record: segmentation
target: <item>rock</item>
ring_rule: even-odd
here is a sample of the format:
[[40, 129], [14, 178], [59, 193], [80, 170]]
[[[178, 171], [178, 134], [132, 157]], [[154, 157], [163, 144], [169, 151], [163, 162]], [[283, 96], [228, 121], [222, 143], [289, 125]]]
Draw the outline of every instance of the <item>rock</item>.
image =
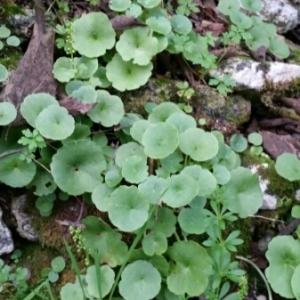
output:
[[[271, 195], [267, 192], [268, 190], [269, 181], [265, 179], [262, 179], [260, 175], [259, 177], [259, 184], [263, 193], [263, 203], [261, 208], [259, 209], [264, 210], [275, 210], [277, 207], [277, 203], [278, 199], [276, 196], [272, 195]], [[260, 166], [255, 166], [257, 165], [250, 166], [250, 169], [252, 173], [258, 173], [259, 168], [263, 167], [264, 168], [268, 168], [268, 164], [263, 164]]]
[[297, 190], [296, 191], [295, 196], [295, 200], [298, 201], [300, 201], [300, 189], [299, 189]]
[[3, 212], [0, 206], [0, 256], [4, 254], [11, 253], [14, 249], [14, 245], [11, 232], [7, 226], [2, 222], [2, 218]]
[[26, 195], [22, 195], [20, 196], [12, 199], [12, 212], [16, 219], [17, 223], [17, 230], [21, 237], [31, 241], [38, 241], [39, 237], [34, 230], [31, 223], [31, 217], [24, 213], [23, 210], [24, 207], [26, 202]]
[[262, 0], [262, 8], [257, 15], [261, 17], [265, 22], [274, 24], [277, 28], [278, 33], [284, 33], [296, 27], [299, 23], [299, 16], [298, 9], [287, 0]]
[[[195, 92], [189, 103], [193, 106], [196, 119], [205, 118], [208, 128], [220, 130], [225, 133], [229, 133], [235, 130], [239, 126], [249, 120], [251, 112], [251, 104], [240, 96], [225, 97], [221, 95], [213, 88], [205, 86], [201, 86], [194, 88]], [[178, 89], [176, 86], [177, 81], [171, 80], [152, 79], [145, 85], [137, 90], [120, 93], [119, 95], [125, 104], [125, 111], [129, 111], [144, 115], [145, 115], [144, 105], [148, 102], [152, 101], [158, 104], [165, 101], [171, 101], [177, 103], [182, 102], [177, 93]]]
[[218, 68], [209, 72], [210, 76], [214, 76], [217, 75], [221, 77], [225, 74], [230, 74], [232, 79], [236, 82], [236, 86], [232, 89], [239, 90], [253, 90], [260, 91], [265, 86], [266, 82], [277, 83], [287, 83], [291, 82], [294, 78], [300, 78], [300, 65], [294, 64], [287, 64], [279, 62], [268, 62], [262, 63], [250, 60], [251, 59], [235, 58], [231, 58], [224, 61], [218, 66]]

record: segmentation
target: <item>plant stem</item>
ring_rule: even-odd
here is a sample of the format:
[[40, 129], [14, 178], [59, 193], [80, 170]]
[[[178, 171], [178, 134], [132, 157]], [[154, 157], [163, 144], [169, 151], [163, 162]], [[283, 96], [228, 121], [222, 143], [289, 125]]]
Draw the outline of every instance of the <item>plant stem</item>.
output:
[[244, 257], [240, 256], [236, 256], [237, 259], [242, 260], [250, 264], [259, 274], [263, 280], [266, 286], [268, 293], [268, 298], [269, 300], [273, 300], [272, 296], [272, 292], [267, 280], [265, 276], [262, 271], [258, 268], [256, 264], [255, 264], [250, 260]]

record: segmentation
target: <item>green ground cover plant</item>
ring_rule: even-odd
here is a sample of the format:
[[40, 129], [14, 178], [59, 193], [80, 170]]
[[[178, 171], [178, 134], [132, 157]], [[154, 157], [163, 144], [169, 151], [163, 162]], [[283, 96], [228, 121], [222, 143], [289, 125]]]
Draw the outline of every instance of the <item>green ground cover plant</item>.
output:
[[[238, 230], [229, 230], [228, 224], [254, 215], [263, 204], [258, 175], [241, 166], [240, 154], [251, 144], [251, 151], [258, 156], [262, 151], [262, 137], [254, 133], [247, 138], [237, 134], [232, 136], [227, 144], [221, 132], [198, 128], [198, 123], [205, 125], [205, 120], [198, 120], [189, 114], [192, 110], [189, 101], [195, 91], [186, 83], [178, 83], [178, 94], [184, 102], [177, 104], [167, 101], [160, 104], [146, 103], [145, 117], [125, 110], [120, 94], [115, 95], [112, 88], [119, 91], [134, 90], [147, 83], [152, 74], [154, 57], [163, 51], [182, 55], [185, 60], [206, 70], [217, 65], [217, 59], [209, 50], [216, 40], [211, 34], [201, 35], [195, 33], [188, 16], [199, 9], [192, 1], [179, 1], [175, 10], [169, 1], [151, 0], [124, 1], [112, 0], [108, 6], [118, 14], [132, 15], [146, 25], [116, 33], [104, 12], [92, 12], [55, 28], [59, 36], [55, 42], [66, 54], [55, 61], [53, 74], [67, 94], [81, 103], [95, 105], [86, 113], [73, 117], [52, 95], [41, 93], [27, 95], [20, 107], [20, 112], [28, 127], [9, 127], [17, 115], [17, 109], [9, 102], [0, 102], [0, 126], [3, 126], [0, 138], [0, 182], [14, 188], [29, 188], [37, 198], [36, 206], [42, 216], [49, 217], [56, 202], [79, 196], [85, 198], [109, 218], [108, 222], [91, 215], [80, 221], [85, 227], [73, 229], [74, 240], [85, 255], [86, 269], [80, 270], [69, 246], [65, 245], [77, 275], [75, 283], [68, 283], [61, 288], [60, 295], [61, 300], [73, 299], [180, 300], [203, 294], [209, 299], [242, 300], [247, 293], [247, 279], [239, 264], [238, 247], [243, 241]], [[255, 16], [248, 17], [237, 2], [220, 0], [218, 8], [231, 22], [231, 30], [222, 36], [223, 45], [244, 42], [252, 51], [263, 45], [272, 53], [280, 58], [288, 57], [287, 46], [276, 38], [275, 26], [264, 23]], [[291, 253], [298, 241], [289, 236], [284, 242], [285, 248], [281, 246], [281, 237], [275, 237], [266, 255], [271, 265], [265, 273], [274, 291], [286, 297], [300, 297], [297, 288], [299, 255]], [[287, 180], [299, 180], [299, 161], [296, 157], [284, 154], [276, 161], [276, 171]], [[47, 287], [50, 299], [54, 299], [49, 282], [55, 282], [65, 265], [59, 257], [46, 272], [48, 277], [24, 299], [31, 300], [41, 288]], [[215, 85], [221, 94], [227, 94], [234, 84], [229, 77], [211, 79], [210, 84]], [[240, 1], [244, 8], [251, 12], [260, 10], [261, 1]], [[285, 284], [281, 288], [273, 274], [280, 272], [283, 267]], [[7, 79], [7, 70], [0, 65], [0, 82]], [[288, 250], [292, 257], [286, 265], [281, 259]], [[299, 207], [293, 209], [293, 217], [299, 216]], [[238, 288], [231, 292], [232, 283], [237, 283]], [[131, 243], [125, 243], [125, 237], [130, 237]], [[257, 30], [258, 26], [264, 26], [265, 30]], [[118, 146], [113, 143], [117, 138]], [[167, 13], [173, 11], [172, 17]]]

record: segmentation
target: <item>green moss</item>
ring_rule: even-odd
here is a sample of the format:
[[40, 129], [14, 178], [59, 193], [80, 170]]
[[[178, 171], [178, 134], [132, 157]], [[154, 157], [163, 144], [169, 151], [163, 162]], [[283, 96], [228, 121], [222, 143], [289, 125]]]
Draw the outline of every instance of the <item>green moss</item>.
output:
[[0, 64], [4, 65], [8, 70], [12, 70], [16, 69], [21, 58], [21, 54], [19, 49], [12, 47], [5, 47], [1, 50], [0, 55]]

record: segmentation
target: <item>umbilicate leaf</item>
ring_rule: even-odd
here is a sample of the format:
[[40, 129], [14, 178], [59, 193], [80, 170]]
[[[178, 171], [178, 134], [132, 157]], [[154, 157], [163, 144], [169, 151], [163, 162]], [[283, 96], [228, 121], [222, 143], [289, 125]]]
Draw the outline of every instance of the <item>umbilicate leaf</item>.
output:
[[0, 102], [0, 126], [5, 126], [9, 124], [14, 121], [17, 115], [17, 111], [15, 107], [12, 103], [8, 102]]
[[278, 174], [284, 178], [290, 181], [300, 180], [300, 161], [295, 154], [287, 153], [283, 153], [278, 157], [276, 161], [275, 168]]

